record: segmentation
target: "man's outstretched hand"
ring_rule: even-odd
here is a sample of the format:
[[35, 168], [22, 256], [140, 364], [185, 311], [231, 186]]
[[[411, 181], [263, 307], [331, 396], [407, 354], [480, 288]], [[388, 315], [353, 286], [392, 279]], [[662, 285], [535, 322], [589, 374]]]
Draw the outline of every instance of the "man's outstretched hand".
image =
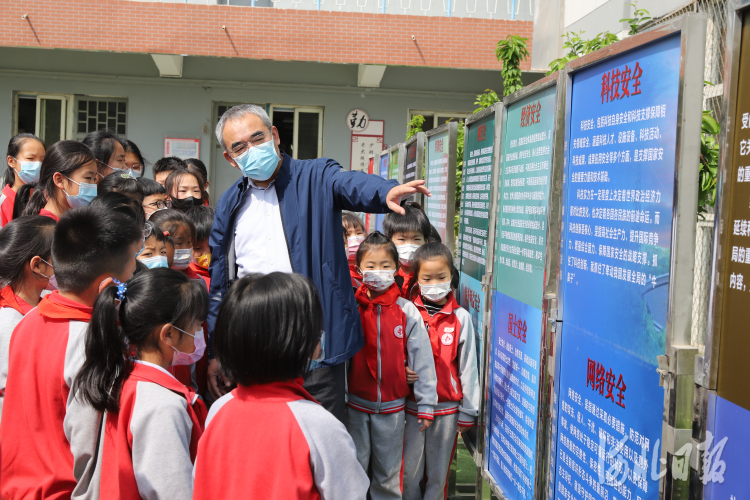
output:
[[394, 212], [405, 216], [405, 210], [400, 205], [400, 201], [418, 192], [426, 195], [427, 196], [431, 196], [430, 191], [424, 187], [425, 180], [415, 180], [392, 188], [387, 195], [386, 199], [388, 207]]

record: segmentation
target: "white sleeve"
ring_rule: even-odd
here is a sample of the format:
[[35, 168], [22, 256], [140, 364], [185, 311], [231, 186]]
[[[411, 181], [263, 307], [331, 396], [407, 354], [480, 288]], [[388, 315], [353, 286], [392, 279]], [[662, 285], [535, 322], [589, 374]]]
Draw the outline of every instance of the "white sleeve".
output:
[[342, 423], [316, 402], [300, 400], [288, 403], [307, 441], [310, 452], [310, 461], [315, 483], [323, 500], [339, 500], [362, 499], [366, 497], [370, 482], [366, 474], [357, 460], [355, 447], [351, 437]]
[[[19, 322], [23, 319], [23, 315], [11, 307], [0, 308], [0, 389], [5, 389], [7, 380], [9, 360], [9, 347], [12, 333]], [[3, 398], [0, 396], [0, 413], [2, 410]]]
[[462, 388], [463, 398], [459, 410], [459, 424], [469, 426], [473, 424], [478, 414], [480, 394], [476, 347], [476, 342], [473, 325], [470, 314], [464, 308], [459, 308], [454, 311], [461, 325], [458, 349], [458, 373]]
[[136, 389], [136, 399], [130, 424], [130, 429], [132, 436], [132, 459], [135, 478], [141, 498], [148, 500], [166, 499], [187, 500], [192, 499], [192, 476], [193, 466], [190, 455], [190, 445], [192, 429], [192, 422], [187, 411], [187, 401], [181, 396], [157, 384], [146, 382], [138, 382]]
[[[70, 390], [66, 404], [66, 409], [63, 425], [65, 435], [70, 445], [74, 468], [73, 473], [77, 483], [72, 495], [72, 499], [91, 499], [98, 498], [98, 479], [101, 469], [101, 464], [97, 459], [98, 455], [99, 437], [102, 426], [102, 414], [94, 409]], [[65, 356], [63, 377], [68, 388], [72, 388], [74, 381], [81, 369], [85, 359], [85, 335], [89, 323], [72, 321], [69, 324], [69, 334]]]

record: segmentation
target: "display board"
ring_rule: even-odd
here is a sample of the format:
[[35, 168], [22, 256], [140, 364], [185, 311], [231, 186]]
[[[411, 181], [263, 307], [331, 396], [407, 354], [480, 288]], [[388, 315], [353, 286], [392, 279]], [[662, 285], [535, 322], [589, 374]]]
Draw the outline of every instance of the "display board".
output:
[[502, 176], [498, 188], [496, 205], [491, 326], [489, 340], [488, 384], [485, 422], [484, 473], [493, 488], [506, 499], [531, 499], [540, 497], [535, 492], [537, 477], [543, 475], [539, 462], [538, 448], [543, 447], [543, 403], [539, 403], [542, 383], [544, 324], [542, 309], [545, 263], [548, 237], [557, 241], [558, 234], [548, 234], [549, 197], [553, 168], [558, 81], [560, 75], [556, 73], [506, 98], [500, 151]]
[[[424, 132], [419, 132], [407, 141], [404, 146], [405, 157], [403, 174], [401, 183], [406, 183], [417, 180], [421, 180], [423, 176], [424, 150], [425, 138]], [[409, 201], [414, 201], [423, 206], [423, 197], [420, 193], [416, 193], [408, 198]]]
[[723, 150], [718, 177], [714, 250], [713, 281], [715, 287], [710, 298], [711, 309], [705, 348], [704, 372], [696, 379], [708, 392], [707, 422], [702, 422], [705, 431], [701, 438], [707, 453], [717, 457], [704, 470], [704, 498], [744, 498], [750, 490], [750, 476], [746, 474], [747, 451], [750, 446], [750, 378], [747, 374], [747, 360], [750, 353], [750, 339], [743, 321], [750, 306], [750, 290], [747, 285], [750, 278], [750, 132], [750, 14], [750, 1], [729, 2], [727, 26], [725, 63], [730, 69], [729, 85], [725, 86], [726, 121], [721, 124]]
[[404, 153], [404, 143], [400, 143], [388, 149], [389, 155], [389, 174], [388, 178], [396, 180], [400, 183], [402, 182]]
[[456, 178], [457, 142], [458, 123], [454, 122], [449, 122], [441, 126], [431, 130], [426, 133], [427, 144], [425, 158], [425, 175], [426, 187], [431, 193], [431, 197], [424, 197], [424, 207], [428, 218], [439, 234], [443, 243], [453, 252], [455, 243], [455, 200]]
[[[695, 142], [699, 136], [701, 97], [702, 71], [686, 70], [686, 61], [704, 60], [689, 46], [703, 48], [706, 27], [693, 46], [682, 42], [686, 34], [679, 30], [696, 17], [686, 16], [568, 64], [567, 143], [562, 233], [561, 292], [562, 329], [556, 415], [556, 462], [553, 495], [557, 499], [592, 498], [656, 499], [659, 495], [658, 474], [652, 476], [650, 462], [662, 433], [664, 393], [657, 370], [657, 356], [664, 354], [669, 340], [682, 333], [674, 317], [689, 316], [690, 305], [678, 300], [681, 281], [689, 272], [691, 284], [694, 248], [683, 245], [694, 233], [697, 196], [698, 156]], [[672, 236], [683, 219], [693, 233]], [[678, 134], [695, 133], [692, 144]]]

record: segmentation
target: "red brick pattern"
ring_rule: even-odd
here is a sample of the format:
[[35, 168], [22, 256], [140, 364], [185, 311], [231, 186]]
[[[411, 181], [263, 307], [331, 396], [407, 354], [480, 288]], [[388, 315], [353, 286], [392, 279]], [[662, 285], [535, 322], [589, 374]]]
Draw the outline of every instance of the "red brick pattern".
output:
[[[531, 39], [533, 26], [529, 21], [514, 21], [302, 10], [111, 0], [8, 0], [0, 2], [0, 17], [3, 21], [0, 37], [0, 46], [57, 48], [122, 52], [136, 52], [262, 59], [347, 63], [363, 63], [439, 67], [500, 69], [493, 52], [497, 42], [511, 32]], [[527, 60], [521, 67], [528, 70], [531, 63]], [[27, 21], [21, 18], [28, 13]]]

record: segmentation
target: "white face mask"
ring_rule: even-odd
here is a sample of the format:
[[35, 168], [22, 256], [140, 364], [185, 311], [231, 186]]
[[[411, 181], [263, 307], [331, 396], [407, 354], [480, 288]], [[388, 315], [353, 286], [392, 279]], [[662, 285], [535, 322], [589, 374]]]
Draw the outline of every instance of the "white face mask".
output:
[[188, 267], [192, 259], [192, 249], [175, 249], [174, 258], [172, 266], [171, 265], [172, 269], [182, 270]]
[[362, 272], [363, 278], [363, 283], [370, 289], [376, 291], [383, 291], [389, 288], [394, 282], [394, 278], [395, 270], [366, 270]]
[[424, 298], [430, 301], [434, 302], [438, 301], [442, 299], [450, 293], [451, 289], [451, 282], [444, 282], [446, 283], [428, 284], [420, 284], [421, 294]]
[[421, 245], [411, 244], [404, 244], [396, 246], [398, 252], [400, 264], [404, 266], [411, 266], [413, 262], [414, 254]]

